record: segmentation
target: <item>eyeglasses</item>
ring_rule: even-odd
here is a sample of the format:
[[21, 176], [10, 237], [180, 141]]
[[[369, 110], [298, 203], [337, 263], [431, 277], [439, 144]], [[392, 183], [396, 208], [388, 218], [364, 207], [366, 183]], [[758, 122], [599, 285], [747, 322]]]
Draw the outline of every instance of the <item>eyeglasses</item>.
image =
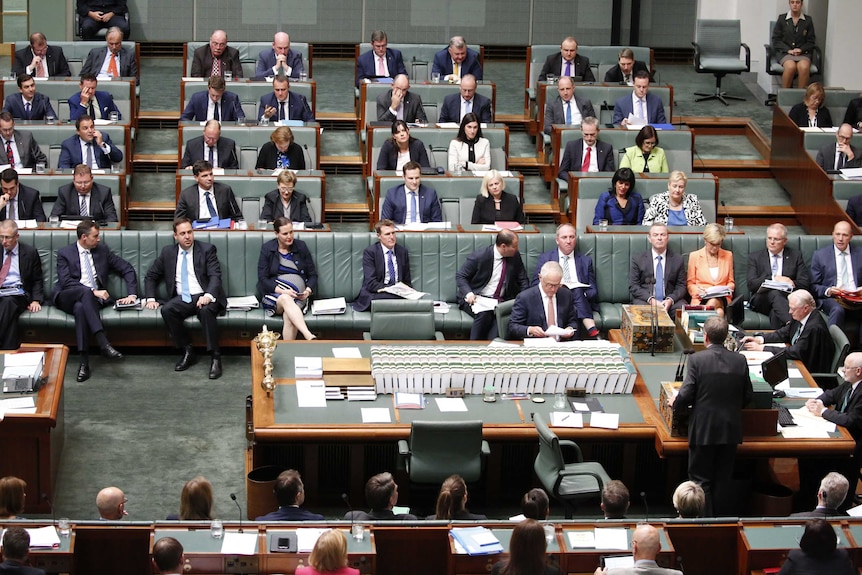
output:
[[852, 372], [853, 370], [857, 370], [861, 368], [859, 367], [851, 367], [843, 366], [838, 368], [838, 373], [843, 377], [844, 377], [846, 372]]
[[16, 235], [0, 235], [0, 241], [12, 240], [18, 237], [17, 233]]

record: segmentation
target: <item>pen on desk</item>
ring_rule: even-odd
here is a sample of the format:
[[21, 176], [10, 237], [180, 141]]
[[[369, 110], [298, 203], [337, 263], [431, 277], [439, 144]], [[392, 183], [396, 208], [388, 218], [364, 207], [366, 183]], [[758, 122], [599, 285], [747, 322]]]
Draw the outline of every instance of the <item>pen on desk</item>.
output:
[[569, 415], [564, 415], [561, 420], [561, 423], [567, 421], [569, 417]]

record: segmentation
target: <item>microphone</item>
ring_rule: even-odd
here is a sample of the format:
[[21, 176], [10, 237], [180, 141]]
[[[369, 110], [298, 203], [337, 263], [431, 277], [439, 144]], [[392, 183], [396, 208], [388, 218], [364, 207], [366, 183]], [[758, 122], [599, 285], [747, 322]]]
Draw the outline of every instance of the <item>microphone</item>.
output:
[[239, 518], [239, 528], [238, 532], [243, 534], [242, 519], [242, 510], [240, 505], [235, 494], [230, 492], [230, 498], [236, 505], [238, 510]]
[[306, 196], [305, 200], [312, 219], [312, 226], [317, 221], [315, 215], [316, 217], [316, 215], [314, 211], [313, 205], [310, 198]]
[[341, 498], [345, 503], [348, 508], [350, 516], [351, 524], [351, 535], [353, 532], [354, 525], [355, 521], [355, 515], [353, 512], [353, 508], [349, 500], [349, 498], [346, 492], [341, 493]]
[[694, 353], [694, 350], [690, 349], [685, 349], [682, 353], [675, 376], [675, 381], [683, 381], [684, 370], [687, 362], [687, 356]]
[[648, 524], [649, 522], [649, 516], [648, 505], [645, 491], [641, 491], [640, 496], [644, 505], [645, 511], [645, 518], [644, 522]]
[[726, 206], [726, 204], [724, 200], [721, 200], [720, 203], [725, 212], [725, 218], [729, 217], [729, 212]]

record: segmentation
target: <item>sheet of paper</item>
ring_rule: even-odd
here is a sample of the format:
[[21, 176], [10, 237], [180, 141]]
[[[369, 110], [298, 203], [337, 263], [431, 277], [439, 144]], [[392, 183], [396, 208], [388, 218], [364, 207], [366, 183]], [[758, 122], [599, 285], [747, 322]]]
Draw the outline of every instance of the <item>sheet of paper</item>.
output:
[[6, 354], [4, 358], [4, 367], [36, 366], [44, 359], [44, 352], [26, 352], [22, 353], [18, 353]]
[[257, 533], [242, 533], [230, 531], [225, 531], [221, 551], [222, 554], [242, 555], [254, 555], [256, 550]]
[[829, 433], [836, 431], [836, 425], [820, 417], [814, 415], [804, 406], [798, 408], [789, 410], [798, 426], [803, 426], [823, 430]]
[[325, 385], [323, 380], [297, 380], [295, 386], [297, 394], [298, 407], [326, 407]]
[[615, 413], [594, 413], [591, 414], [590, 421], [590, 427], [610, 429], [618, 429], [619, 423], [619, 414]]
[[783, 427], [779, 426], [781, 434], [784, 438], [791, 439], [803, 439], [808, 438], [825, 439], [829, 438], [829, 433], [822, 429], [797, 425], [798, 426]]
[[0, 400], [0, 412], [32, 413], [36, 413], [35, 396], [24, 396]]
[[575, 548], [596, 548], [594, 531], [578, 530], [580, 531], [568, 531], [567, 534], [570, 547]]
[[634, 557], [631, 555], [624, 555], [626, 556], [605, 557], [605, 565], [606, 569], [634, 569]]
[[313, 550], [314, 545], [319, 537], [325, 530], [321, 528], [299, 528], [296, 530], [297, 536], [297, 544], [298, 552], [309, 552]]
[[387, 408], [362, 408], [362, 419], [363, 423], [390, 423], [391, 421], [390, 410]]
[[544, 330], [546, 335], [551, 337], [567, 335], [572, 332], [568, 329], [557, 326], [550, 326]]
[[410, 512], [410, 507], [408, 506], [393, 506], [392, 510], [394, 514], [398, 515], [409, 514]]
[[508, 518], [510, 519], [509, 520], [509, 521], [516, 522], [520, 522], [525, 520], [526, 518], [524, 514], [519, 514]]
[[852, 517], [862, 517], [862, 505], [861, 505], [854, 507], [847, 510], [848, 515]]
[[799, 369], [797, 368], [789, 367], [788, 370], [788, 377], [794, 379], [802, 379], [803, 377]]
[[[38, 222], [34, 219], [28, 219], [26, 220], [16, 220], [19, 229], [35, 229], [39, 227]], [[20, 175], [20, 169], [19, 172]]]
[[572, 404], [575, 410], [579, 412], [589, 412], [589, 406], [584, 402], [580, 402], [574, 401], [576, 402], [572, 402]]
[[583, 428], [583, 417], [581, 413], [563, 412], [552, 412], [551, 417], [551, 422], [552, 426], [560, 427]]
[[628, 550], [627, 530], [620, 528], [597, 528], [594, 530], [595, 540], [595, 549], [605, 549]]
[[499, 543], [499, 541], [490, 530], [485, 530], [477, 533], [473, 535], [473, 539], [478, 545], [483, 546], [497, 544]]
[[359, 359], [362, 357], [360, 349], [357, 347], [337, 347], [332, 349], [333, 357], [338, 358], [352, 358]]
[[440, 412], [467, 412], [468, 410], [466, 404], [462, 398], [453, 398], [437, 397], [435, 401]]
[[495, 309], [498, 303], [496, 299], [488, 297], [481, 296], [477, 296], [476, 301], [472, 304], [471, 308], [474, 314], [480, 313], [484, 311], [491, 311]]
[[58, 548], [60, 545], [60, 540], [56, 530], [52, 524], [46, 527], [26, 529], [26, 530], [30, 536], [30, 548], [41, 548], [45, 549]]

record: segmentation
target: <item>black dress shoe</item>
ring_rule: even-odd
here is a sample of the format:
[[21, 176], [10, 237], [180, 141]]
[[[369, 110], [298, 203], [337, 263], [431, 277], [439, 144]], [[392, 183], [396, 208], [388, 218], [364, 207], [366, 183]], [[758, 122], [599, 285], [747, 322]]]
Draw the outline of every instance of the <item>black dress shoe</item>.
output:
[[123, 359], [124, 355], [109, 344], [108, 344], [100, 350], [104, 357], [110, 359]]
[[213, 358], [211, 364], [209, 375], [209, 379], [217, 379], [221, 377], [222, 373], [222, 365], [221, 358]]
[[77, 373], [76, 380], [78, 382], [83, 382], [89, 379], [91, 375], [90, 368], [88, 364], [80, 364], [79, 369]]
[[184, 371], [196, 363], [196, 359], [193, 348], [189, 347], [185, 349], [182, 358], [176, 363], [175, 367], [175, 371]]

